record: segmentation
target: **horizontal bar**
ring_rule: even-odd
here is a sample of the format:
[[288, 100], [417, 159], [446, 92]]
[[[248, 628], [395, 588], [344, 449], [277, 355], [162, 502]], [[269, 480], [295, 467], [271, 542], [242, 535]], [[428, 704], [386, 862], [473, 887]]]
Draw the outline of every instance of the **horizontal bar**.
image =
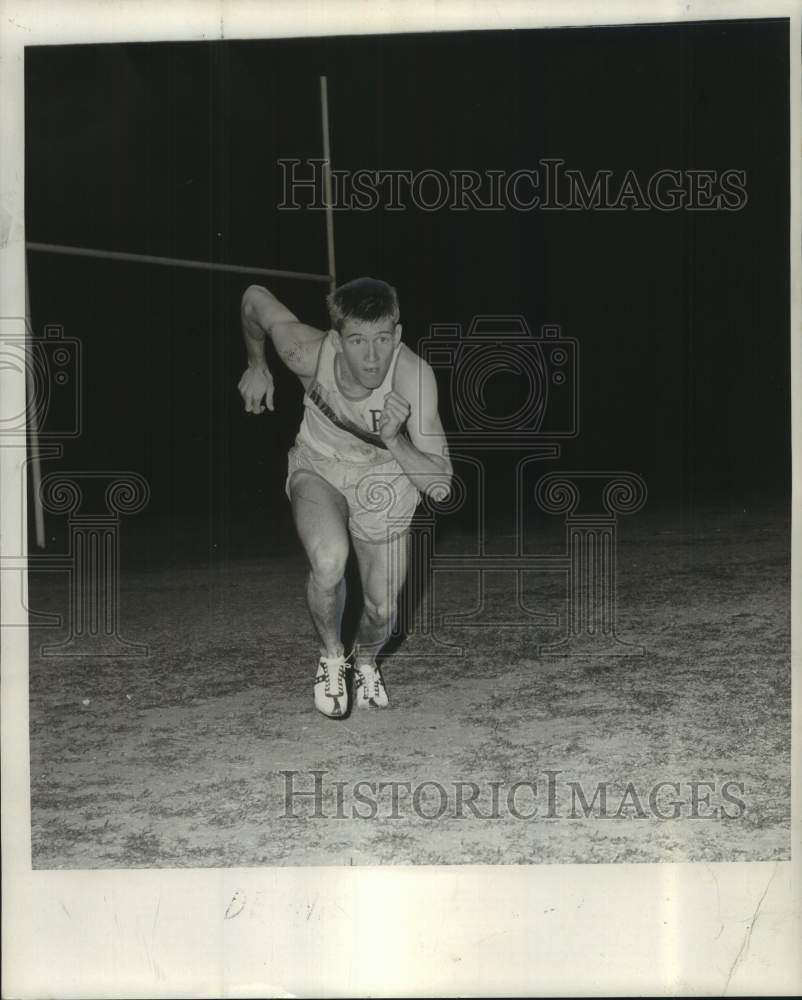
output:
[[572, 568], [572, 560], [570, 555], [560, 554], [509, 554], [445, 554], [433, 553], [430, 558], [430, 566], [432, 570], [446, 572], [485, 571], [498, 572], [502, 571], [535, 572], [566, 571]]
[[232, 273], [240, 273], [324, 282], [328, 284], [331, 280], [329, 275], [216, 263], [184, 259], [94, 249], [34, 242], [26, 242], [27, 250], [72, 256], [85, 257], [172, 266]]
[[62, 555], [32, 551], [26, 556], [3, 556], [0, 562], [0, 572], [26, 571], [69, 571], [74, 569], [75, 563], [74, 557], [66, 554]]

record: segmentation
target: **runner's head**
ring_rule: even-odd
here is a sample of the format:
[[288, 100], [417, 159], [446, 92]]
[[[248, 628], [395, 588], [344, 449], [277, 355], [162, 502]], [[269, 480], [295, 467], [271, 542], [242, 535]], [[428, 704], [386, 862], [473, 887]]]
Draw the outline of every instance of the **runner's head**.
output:
[[402, 327], [399, 323], [399, 305], [396, 290], [383, 281], [366, 277], [353, 280], [338, 288], [328, 296], [327, 301], [332, 328], [335, 332], [335, 342], [352, 377], [366, 389], [377, 388], [387, 375], [395, 350], [401, 338]]
[[366, 322], [374, 322], [382, 320], [390, 320], [394, 326], [398, 324], [400, 312], [397, 291], [386, 282], [368, 277], [361, 277], [342, 285], [329, 294], [326, 300], [332, 327], [336, 332], [342, 332], [345, 322], [350, 319]]

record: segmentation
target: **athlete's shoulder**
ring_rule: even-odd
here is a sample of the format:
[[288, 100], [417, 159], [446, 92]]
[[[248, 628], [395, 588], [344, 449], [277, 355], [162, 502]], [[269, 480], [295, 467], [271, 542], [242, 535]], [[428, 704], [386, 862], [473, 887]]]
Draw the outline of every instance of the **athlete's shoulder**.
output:
[[273, 344], [278, 355], [287, 367], [299, 377], [304, 385], [316, 375], [323, 347], [326, 343], [326, 333], [300, 323], [281, 323], [274, 327], [272, 333]]

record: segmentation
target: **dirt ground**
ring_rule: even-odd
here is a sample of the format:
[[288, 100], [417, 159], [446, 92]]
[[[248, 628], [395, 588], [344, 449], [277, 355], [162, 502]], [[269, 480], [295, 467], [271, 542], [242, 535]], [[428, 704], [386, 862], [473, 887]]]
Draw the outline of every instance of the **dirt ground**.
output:
[[[65, 629], [31, 629], [30, 714], [33, 867], [38, 868], [99, 868], [582, 862], [728, 861], [790, 858], [790, 517], [773, 512], [734, 514], [709, 511], [692, 519], [642, 513], [620, 524], [618, 634], [645, 647], [645, 656], [575, 658], [538, 655], [538, 644], [559, 639], [560, 627], [440, 627], [436, 637], [464, 649], [438, 648], [414, 630], [384, 664], [391, 708], [330, 721], [315, 713], [311, 699], [316, 647], [304, 605], [304, 563], [298, 551], [209, 569], [175, 566], [167, 570], [124, 570], [121, 586], [121, 633], [150, 647], [146, 658], [110, 659], [42, 657], [39, 648], [66, 635]], [[439, 576], [433, 597], [437, 614], [469, 610], [476, 602], [476, 575], [455, 573]], [[558, 575], [527, 575], [525, 603], [536, 610], [563, 612], [566, 586]], [[31, 606], [64, 613], [66, 588], [52, 574], [31, 578]], [[508, 574], [488, 578], [486, 599], [498, 620], [515, 614]], [[322, 791], [317, 812], [312, 796], [286, 799], [286, 790], [311, 791], [316, 770]], [[590, 804], [600, 783], [606, 787], [607, 809], [597, 800], [585, 817], [574, 781]], [[677, 782], [678, 788], [664, 786], [652, 805], [648, 796], [659, 782]], [[396, 809], [383, 782], [399, 782]], [[510, 807], [509, 789], [521, 780], [535, 785], [519, 787]]]

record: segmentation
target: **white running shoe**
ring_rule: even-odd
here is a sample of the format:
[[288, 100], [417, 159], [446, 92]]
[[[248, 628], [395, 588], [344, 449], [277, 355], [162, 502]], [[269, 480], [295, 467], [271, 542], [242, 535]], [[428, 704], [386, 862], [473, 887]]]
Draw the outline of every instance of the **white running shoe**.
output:
[[344, 654], [336, 657], [320, 657], [314, 684], [314, 703], [317, 710], [328, 717], [335, 718], [341, 718], [346, 715], [348, 708], [348, 695], [345, 674], [347, 664]]
[[383, 708], [388, 706], [389, 701], [380, 670], [375, 664], [356, 664], [355, 668], [354, 689], [357, 708]]

